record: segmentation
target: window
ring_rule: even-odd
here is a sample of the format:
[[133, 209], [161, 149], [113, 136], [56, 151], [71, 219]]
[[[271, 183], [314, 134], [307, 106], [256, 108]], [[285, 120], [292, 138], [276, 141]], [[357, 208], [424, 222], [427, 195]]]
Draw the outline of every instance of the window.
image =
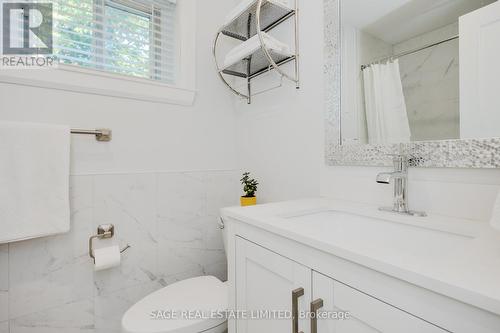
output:
[[176, 83], [176, 16], [176, 5], [175, 0], [58, 0], [55, 11], [54, 28], [54, 52], [61, 63], [74, 65], [163, 82], [171, 84]]

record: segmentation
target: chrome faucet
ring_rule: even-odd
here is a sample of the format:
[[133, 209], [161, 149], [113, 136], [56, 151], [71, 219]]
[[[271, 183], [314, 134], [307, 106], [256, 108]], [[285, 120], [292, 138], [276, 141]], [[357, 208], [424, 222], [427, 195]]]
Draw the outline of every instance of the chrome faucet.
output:
[[381, 173], [377, 175], [376, 180], [378, 184], [390, 184], [392, 180], [394, 183], [394, 202], [393, 207], [383, 207], [379, 210], [408, 215], [424, 217], [428, 215], [423, 212], [417, 212], [409, 210], [408, 205], [408, 157], [402, 154], [400, 155], [394, 155], [393, 161], [395, 172]]

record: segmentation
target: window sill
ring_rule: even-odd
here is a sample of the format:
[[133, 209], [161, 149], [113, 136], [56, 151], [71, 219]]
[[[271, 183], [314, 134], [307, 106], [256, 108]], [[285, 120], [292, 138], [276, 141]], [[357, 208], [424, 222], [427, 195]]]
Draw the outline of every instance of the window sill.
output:
[[181, 88], [158, 82], [95, 70], [66, 65], [60, 65], [54, 69], [14, 69], [0, 70], [0, 82], [67, 91], [107, 96], [159, 103], [189, 106], [194, 103], [195, 95], [195, 91], [190, 89]]

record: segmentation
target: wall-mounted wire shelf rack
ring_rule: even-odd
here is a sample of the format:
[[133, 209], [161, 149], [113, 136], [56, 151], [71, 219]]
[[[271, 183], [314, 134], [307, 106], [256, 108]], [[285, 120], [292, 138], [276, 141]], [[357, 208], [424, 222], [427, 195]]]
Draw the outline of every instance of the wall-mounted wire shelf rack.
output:
[[[298, 0], [289, 0], [294, 2], [294, 8], [283, 5], [278, 1], [272, 0], [254, 0], [244, 11], [218, 31], [214, 41], [213, 50], [213, 54], [215, 61], [218, 75], [228, 88], [237, 95], [247, 100], [249, 105], [252, 100], [252, 88], [251, 81], [257, 77], [274, 69], [281, 76], [295, 83], [297, 90], [300, 86], [299, 69], [299, 27], [298, 23], [299, 17]], [[244, 42], [255, 36], [257, 34], [260, 42], [260, 48], [252, 54], [239, 62], [226, 68], [221, 68], [217, 58], [219, 43], [221, 36], [226, 36]], [[266, 46], [264, 34], [270, 31], [291, 18], [294, 18], [294, 52], [290, 55], [285, 55], [270, 49]], [[227, 78], [229, 77], [235, 77], [246, 80], [246, 93], [240, 91], [233, 86], [234, 83]], [[280, 66], [294, 61], [294, 74], [286, 73]]]

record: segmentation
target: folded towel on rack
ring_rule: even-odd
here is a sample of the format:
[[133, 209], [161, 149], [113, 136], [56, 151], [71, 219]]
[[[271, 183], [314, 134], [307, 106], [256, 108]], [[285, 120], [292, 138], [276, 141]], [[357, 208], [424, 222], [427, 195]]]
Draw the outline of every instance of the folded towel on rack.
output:
[[[250, 9], [251, 7], [256, 5], [257, 0], [243, 0], [226, 16], [224, 22], [223, 26], [225, 27], [231, 23], [241, 15]], [[278, 6], [284, 7], [286, 9], [290, 10], [290, 5], [289, 0], [266, 0], [263, 2], [269, 2], [274, 4]]]
[[492, 216], [490, 222], [491, 226], [496, 229], [500, 231], [500, 190], [493, 208]]
[[[224, 60], [223, 69], [225, 69], [237, 63], [253, 54], [261, 49], [261, 43], [258, 35], [256, 35], [229, 51]], [[277, 53], [286, 56], [292, 56], [289, 46], [266, 33], [263, 32], [264, 43], [267, 48], [270, 52]]]
[[0, 122], [0, 198], [0, 243], [4, 243], [68, 232], [70, 227], [69, 190], [70, 144], [70, 128], [65, 126], [9, 122]]

